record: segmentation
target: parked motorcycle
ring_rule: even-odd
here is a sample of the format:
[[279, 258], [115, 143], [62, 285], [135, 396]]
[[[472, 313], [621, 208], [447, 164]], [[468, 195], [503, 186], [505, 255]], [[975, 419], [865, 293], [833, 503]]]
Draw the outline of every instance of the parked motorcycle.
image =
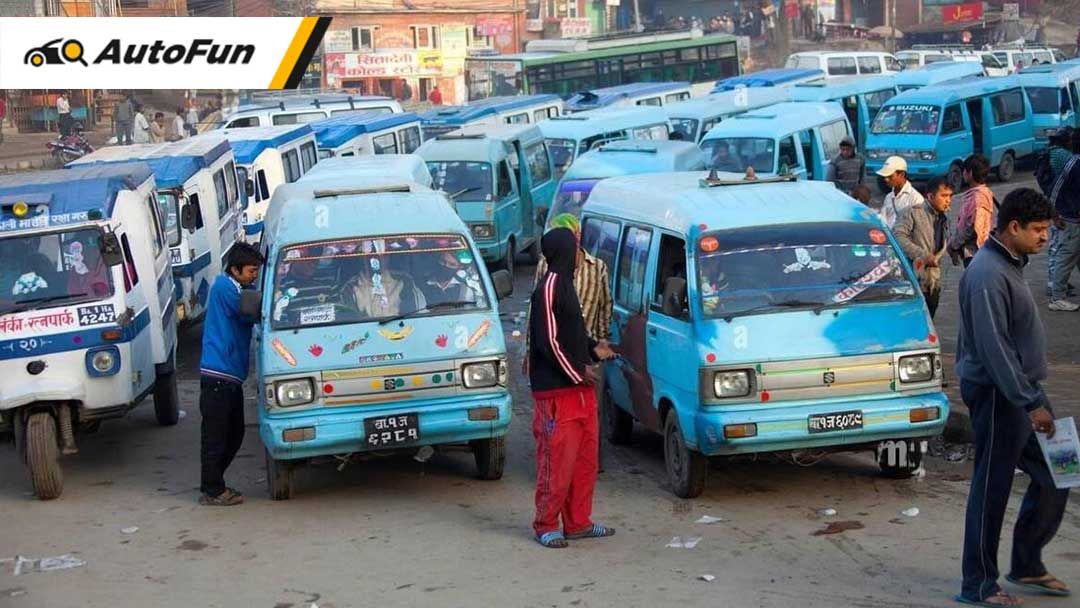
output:
[[79, 122], [72, 126], [72, 132], [66, 136], [59, 136], [56, 140], [45, 143], [54, 159], [62, 166], [81, 157], [94, 151], [93, 147], [82, 134], [83, 127]]

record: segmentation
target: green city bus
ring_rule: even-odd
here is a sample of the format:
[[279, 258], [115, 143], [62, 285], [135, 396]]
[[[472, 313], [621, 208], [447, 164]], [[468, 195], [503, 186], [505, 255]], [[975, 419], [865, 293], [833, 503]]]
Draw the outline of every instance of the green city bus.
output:
[[577, 92], [636, 82], [689, 81], [694, 92], [704, 94], [710, 91], [716, 80], [739, 75], [740, 67], [736, 37], [724, 34], [703, 35], [699, 32], [666, 32], [647, 35], [619, 35], [588, 39], [538, 40], [529, 42], [524, 53], [468, 57], [464, 66], [469, 101], [488, 97], [523, 94], [554, 93], [566, 98]]

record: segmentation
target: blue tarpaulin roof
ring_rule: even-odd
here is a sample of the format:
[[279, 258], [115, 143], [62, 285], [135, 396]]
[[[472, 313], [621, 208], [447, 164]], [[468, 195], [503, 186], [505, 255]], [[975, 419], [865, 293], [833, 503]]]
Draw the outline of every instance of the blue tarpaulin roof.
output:
[[278, 147], [284, 144], [301, 138], [313, 132], [309, 124], [299, 124], [295, 125], [264, 127], [253, 127], [218, 130], [214, 132], [228, 139], [232, 146], [236, 163], [246, 165], [252, 163], [265, 149]]
[[336, 148], [361, 135], [389, 129], [410, 123], [419, 123], [419, 117], [412, 112], [391, 114], [379, 112], [360, 112], [341, 115], [311, 123], [309, 123], [316, 136], [317, 144], [320, 148]]
[[774, 68], [743, 75], [731, 77], [717, 81], [712, 92], [732, 90], [738, 87], [770, 87], [779, 86], [796, 81], [801, 81], [824, 77], [824, 71], [816, 69], [779, 68]]
[[565, 104], [566, 110], [574, 112], [605, 107], [626, 98], [640, 95], [661, 94], [689, 89], [689, 82], [639, 82], [600, 88], [578, 93], [570, 97]]
[[[34, 209], [35, 205], [47, 204], [50, 221], [44, 225], [71, 223], [87, 220], [86, 214], [91, 211], [100, 211], [103, 218], [111, 217], [118, 192], [135, 189], [152, 176], [150, 166], [141, 162], [98, 164], [67, 169], [0, 176], [0, 229], [7, 229], [8, 220], [12, 219], [11, 206], [20, 201], [28, 202], [34, 215], [44, 212]], [[26, 224], [12, 227], [19, 228], [30, 227]]]
[[470, 102], [466, 105], [458, 106], [445, 106], [419, 115], [424, 125], [464, 125], [501, 112], [506, 112], [521, 108], [553, 103], [560, 101], [559, 96], [552, 94], [538, 94], [534, 95], [504, 96], [487, 98]]
[[180, 187], [198, 171], [210, 165], [231, 149], [229, 142], [216, 134], [208, 134], [181, 141], [159, 144], [150, 144], [127, 146], [112, 146], [100, 149], [68, 165], [69, 169], [94, 164], [112, 164], [136, 161], [143, 161], [149, 164], [155, 175], [156, 187], [160, 189]]

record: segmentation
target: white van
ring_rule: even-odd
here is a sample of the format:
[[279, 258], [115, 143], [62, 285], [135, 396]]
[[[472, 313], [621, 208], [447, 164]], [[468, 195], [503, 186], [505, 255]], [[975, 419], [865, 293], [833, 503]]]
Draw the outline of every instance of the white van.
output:
[[1018, 62], [1022, 62], [1024, 67], [1030, 67], [1036, 59], [1040, 64], [1057, 63], [1057, 58], [1053, 49], [1045, 47], [1026, 46], [1028, 47], [998, 47], [991, 50], [992, 54], [1012, 73], [1016, 71]]
[[978, 62], [982, 64], [986, 76], [1006, 76], [1011, 70], [997, 57], [991, 51], [979, 50], [969, 45], [916, 45], [911, 48], [897, 52], [896, 56], [907, 69], [912, 69], [938, 62], [947, 61]]
[[222, 112], [222, 121], [218, 128], [234, 128], [288, 125], [313, 122], [340, 115], [358, 112], [400, 113], [403, 111], [399, 103], [392, 98], [379, 96], [319, 95], [291, 95], [287, 93], [276, 92], [268, 96], [253, 95], [253, 101]]
[[900, 72], [903, 68], [897, 57], [889, 53], [865, 51], [810, 51], [790, 54], [784, 67], [788, 68], [811, 69], [819, 69], [825, 71], [825, 78], [833, 78], [860, 75], [888, 74]]

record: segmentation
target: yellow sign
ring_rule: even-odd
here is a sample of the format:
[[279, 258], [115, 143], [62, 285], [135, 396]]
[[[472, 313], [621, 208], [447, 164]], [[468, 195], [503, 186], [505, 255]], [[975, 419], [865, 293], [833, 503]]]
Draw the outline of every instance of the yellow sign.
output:
[[425, 51], [417, 51], [417, 62], [418, 68], [421, 73], [442, 73], [443, 67], [443, 56], [441, 50], [427, 50]]

